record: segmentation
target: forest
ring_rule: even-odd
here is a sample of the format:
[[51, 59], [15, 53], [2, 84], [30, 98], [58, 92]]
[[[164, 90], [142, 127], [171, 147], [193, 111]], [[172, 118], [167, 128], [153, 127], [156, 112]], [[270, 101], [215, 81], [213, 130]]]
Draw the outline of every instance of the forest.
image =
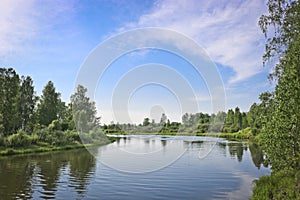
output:
[[[40, 97], [36, 95], [33, 84], [33, 79], [29, 76], [19, 76], [13, 68], [0, 68], [0, 146], [1, 154], [6, 154], [23, 153], [22, 149], [19, 151], [14, 149], [19, 147], [29, 148], [33, 148], [33, 151], [43, 151], [60, 149], [52, 147], [67, 145], [74, 145], [65, 147], [68, 148], [79, 147], [82, 142], [91, 144], [99, 142], [104, 143], [108, 142], [100, 130], [98, 130], [99, 126], [99, 122], [96, 113], [95, 103], [90, 101], [86, 95], [87, 89], [80, 85], [78, 86], [76, 91], [70, 98], [70, 102], [68, 105], [60, 99], [60, 92], [57, 92], [53, 82], [49, 81], [44, 88]], [[79, 124], [74, 124], [76, 120]], [[31, 149], [25, 151], [31, 152]], [[76, 126], [80, 133], [76, 130]]]

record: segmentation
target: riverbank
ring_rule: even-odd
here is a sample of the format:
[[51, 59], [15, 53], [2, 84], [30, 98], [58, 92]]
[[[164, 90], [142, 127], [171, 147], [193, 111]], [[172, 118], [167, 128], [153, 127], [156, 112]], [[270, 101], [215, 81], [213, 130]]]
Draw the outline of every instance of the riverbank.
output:
[[62, 145], [58, 146], [54, 145], [50, 145], [45, 143], [40, 143], [36, 145], [31, 145], [27, 147], [21, 147], [11, 148], [13, 147], [7, 148], [0, 148], [0, 156], [6, 156], [20, 154], [40, 153], [43, 152], [59, 151], [66, 150], [77, 149], [95, 146], [100, 146], [105, 145], [111, 143], [115, 141], [115, 138], [111, 137], [108, 137], [108, 140], [105, 140], [98, 142], [87, 144], [78, 143], [72, 144]]
[[152, 133], [154, 132], [139, 133], [127, 132], [129, 133], [120, 132], [116, 132], [111, 135], [151, 135], [176, 136], [202, 136], [219, 137], [228, 139], [233, 140], [247, 140], [254, 139], [255, 137], [251, 130], [252, 129], [243, 129], [243, 130], [233, 133], [217, 133], [213, 132], [203, 133], [198, 133], [180, 132], [166, 132]]

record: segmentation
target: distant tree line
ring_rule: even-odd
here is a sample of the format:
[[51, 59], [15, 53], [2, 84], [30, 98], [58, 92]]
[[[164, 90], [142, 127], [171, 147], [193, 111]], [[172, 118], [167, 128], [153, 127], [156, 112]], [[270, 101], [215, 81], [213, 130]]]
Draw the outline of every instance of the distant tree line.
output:
[[272, 93], [264, 93], [260, 95], [260, 103], [254, 103], [250, 108], [249, 112], [241, 112], [239, 106], [234, 109], [230, 109], [226, 112], [219, 112], [216, 114], [199, 113], [191, 114], [185, 113], [182, 117], [182, 122], [171, 122], [168, 118], [165, 113], [163, 113], [159, 122], [155, 122], [155, 120], [149, 118], [145, 118], [141, 124], [121, 124], [112, 122], [108, 125], [104, 124], [102, 127], [106, 133], [186, 133], [201, 134], [210, 132], [219, 133], [234, 133], [242, 130], [248, 128], [254, 136], [258, 134], [262, 127], [263, 121], [264, 116], [268, 113], [269, 105], [271, 99]]

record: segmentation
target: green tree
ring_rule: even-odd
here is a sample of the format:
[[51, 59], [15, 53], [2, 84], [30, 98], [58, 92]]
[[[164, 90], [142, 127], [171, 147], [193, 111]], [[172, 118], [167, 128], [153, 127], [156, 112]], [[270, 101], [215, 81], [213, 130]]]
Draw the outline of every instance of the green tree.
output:
[[37, 99], [35, 95], [34, 87], [33, 84], [33, 80], [28, 76], [26, 77], [22, 76], [21, 79], [20, 95], [19, 102], [19, 114], [21, 118], [21, 126], [22, 130], [26, 130], [26, 131], [30, 132], [33, 130], [34, 122], [34, 111]]
[[48, 126], [54, 120], [58, 119], [59, 115], [59, 112], [61, 108], [61, 104], [60, 93], [56, 92], [56, 90], [52, 81], [49, 81], [44, 88], [42, 92], [42, 94], [37, 110], [38, 116], [38, 120], [39, 124], [46, 126]]
[[247, 114], [247, 118], [248, 124], [252, 131], [252, 132], [256, 134], [261, 128], [261, 122], [260, 117], [261, 119], [260, 113], [260, 109], [258, 104], [257, 103], [253, 103], [255, 104], [252, 104], [248, 113]]
[[2, 114], [3, 118], [2, 125], [4, 129], [4, 131], [3, 129], [4, 135], [9, 135], [14, 133], [19, 129], [21, 120], [19, 115], [18, 112], [18, 102], [20, 94], [20, 80], [18, 75], [15, 71], [15, 70], [11, 68], [5, 69], [7, 68], [0, 68], [0, 114]]
[[223, 132], [233, 132], [234, 120], [234, 111], [231, 109], [229, 109], [226, 116], [224, 125]]
[[96, 117], [97, 111], [96, 112], [95, 102], [91, 102], [89, 97], [86, 96], [87, 90], [86, 88], [81, 85], [78, 85], [76, 92], [72, 95], [71, 96], [71, 101], [73, 114], [76, 127], [81, 133], [87, 133], [94, 128], [99, 125], [99, 118]]
[[248, 124], [247, 115], [244, 111], [242, 114], [242, 129], [244, 129], [248, 127], [249, 125]]
[[189, 126], [190, 125], [189, 122], [189, 115], [190, 114], [186, 113], [182, 116], [182, 122], [185, 126]]
[[277, 80], [277, 84], [275, 89], [274, 98], [272, 102], [274, 108], [271, 112], [262, 129], [262, 135], [264, 142], [264, 149], [267, 155], [267, 158], [271, 165], [273, 170], [290, 169], [300, 170], [300, 47], [300, 5], [299, 1], [269, 0], [268, 3], [269, 15], [263, 15], [260, 19], [259, 23], [263, 32], [267, 36], [266, 52], [263, 58], [265, 62], [275, 57], [278, 61], [270, 77]]
[[160, 121], [160, 125], [163, 126], [165, 125], [167, 121], [167, 117], [165, 113], [162, 113], [162, 115]]
[[0, 137], [4, 134], [4, 130], [3, 121], [3, 116], [0, 112]]
[[210, 131], [217, 132], [221, 132], [224, 125], [225, 120], [226, 116], [226, 113], [224, 112], [218, 112], [217, 115], [214, 116], [214, 114], [211, 115], [211, 122], [210, 122], [211, 124]]
[[149, 126], [150, 124], [150, 119], [148, 118], [144, 118], [143, 122], [143, 126]]
[[237, 107], [235, 108], [234, 117], [234, 127], [235, 131], [237, 131], [241, 129], [242, 125], [242, 115], [240, 111], [239, 107]]

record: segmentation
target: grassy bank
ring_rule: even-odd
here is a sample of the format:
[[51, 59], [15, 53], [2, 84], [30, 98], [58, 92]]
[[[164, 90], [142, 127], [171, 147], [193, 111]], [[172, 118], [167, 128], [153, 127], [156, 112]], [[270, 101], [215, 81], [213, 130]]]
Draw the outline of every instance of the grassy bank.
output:
[[4, 148], [0, 148], [0, 156], [4, 156], [20, 154], [36, 153], [45, 152], [58, 151], [75, 149], [84, 148], [88, 147], [105, 145], [115, 141], [115, 139], [111, 137], [109, 137], [109, 140], [104, 140], [100, 142], [98, 142], [87, 144], [77, 143], [73, 144], [61, 145], [60, 146], [50, 145], [46, 143], [40, 143], [35, 145], [31, 145], [26, 147]]

